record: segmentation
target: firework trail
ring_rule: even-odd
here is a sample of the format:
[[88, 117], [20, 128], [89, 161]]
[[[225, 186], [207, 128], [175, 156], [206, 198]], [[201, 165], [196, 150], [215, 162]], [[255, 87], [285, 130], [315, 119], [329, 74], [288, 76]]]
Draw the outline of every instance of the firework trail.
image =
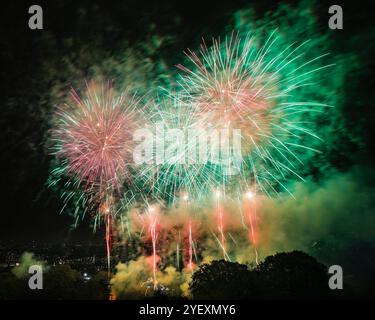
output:
[[193, 244], [192, 229], [192, 225], [190, 220], [189, 223], [189, 255], [189, 259], [188, 266], [191, 272], [193, 272], [193, 262], [192, 258], [193, 254]]
[[218, 189], [215, 194], [216, 198], [216, 202], [217, 218], [218, 223], [217, 228], [219, 233], [220, 239], [220, 245], [222, 249], [223, 253], [223, 260], [227, 260], [228, 255], [226, 249], [226, 245], [225, 243], [226, 239], [224, 233], [224, 226], [223, 209], [220, 202], [221, 194], [221, 193]]
[[157, 288], [157, 279], [156, 275], [157, 271], [157, 262], [158, 260], [156, 247], [158, 234], [157, 227], [158, 219], [154, 207], [149, 207], [148, 212], [147, 210], [148, 220], [149, 227], [148, 225], [151, 240], [152, 248], [152, 261], [153, 283], [153, 287], [155, 291]]
[[152, 248], [153, 260], [153, 264], [152, 269], [153, 267], [153, 272], [154, 290], [155, 290], [157, 286], [156, 272], [157, 268], [156, 257], [156, 242], [157, 238], [156, 227], [156, 221], [152, 223], [150, 227], [150, 231], [152, 239]]
[[179, 258], [180, 260], [180, 255], [179, 250], [180, 252], [179, 246], [180, 239], [179, 235], [176, 243], [176, 266], [178, 271], [180, 268], [180, 263]]
[[[193, 272], [193, 266], [194, 268], [193, 261], [193, 237], [192, 224], [192, 220], [193, 219], [189, 218], [188, 223], [188, 264], [187, 264], [190, 271]], [[188, 209], [188, 204], [189, 198], [188, 194], [184, 194], [183, 196], [183, 200], [185, 205], [185, 209], [188, 214], [189, 214]]]
[[107, 271], [108, 277], [109, 279], [110, 273], [110, 258], [111, 258], [110, 254], [111, 250], [111, 208], [109, 204], [107, 203], [103, 203], [105, 204], [101, 204], [100, 210], [105, 220], [105, 228], [106, 230], [105, 235], [106, 243], [107, 263]]
[[111, 216], [115, 214], [115, 201], [119, 196], [124, 182], [130, 182], [131, 176], [129, 169], [129, 164], [132, 158], [132, 133], [135, 127], [134, 122], [138, 100], [130, 96], [128, 90], [116, 97], [111, 85], [98, 85], [93, 82], [86, 85], [86, 90], [82, 97], [74, 90], [71, 91], [71, 102], [58, 109], [56, 129], [53, 133], [54, 147], [54, 152], [60, 164], [52, 172], [56, 179], [54, 183], [68, 177], [65, 188], [74, 190], [63, 194], [65, 204], [63, 210], [68, 201], [74, 198], [74, 193], [82, 191], [75, 211], [76, 221], [80, 218], [80, 211], [79, 204], [85, 207], [81, 217], [82, 219], [88, 207], [96, 210], [95, 222], [102, 220], [106, 226], [106, 242], [108, 262], [108, 272], [110, 268]]
[[258, 257], [257, 243], [256, 234], [256, 223], [257, 219], [256, 212], [255, 193], [251, 191], [248, 191], [245, 195], [246, 199], [245, 200], [245, 211], [247, 214], [248, 221], [249, 227], [249, 238], [254, 249], [255, 255], [255, 261], [257, 265], [259, 264]]

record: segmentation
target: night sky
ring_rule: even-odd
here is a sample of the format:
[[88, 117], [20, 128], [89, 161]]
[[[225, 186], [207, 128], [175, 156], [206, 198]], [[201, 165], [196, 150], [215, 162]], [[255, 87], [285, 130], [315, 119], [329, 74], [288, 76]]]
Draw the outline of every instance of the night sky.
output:
[[[213, 36], [225, 35], [233, 29], [233, 14], [239, 10], [253, 9], [259, 20], [277, 8], [277, 1], [227, 1], [220, 3], [215, 1], [185, 2], [175, 2], [116, 1], [2, 1], [0, 16], [0, 88], [1, 124], [0, 147], [1, 175], [0, 179], [2, 204], [0, 230], [0, 240], [27, 242], [35, 239], [51, 242], [59, 242], [63, 240], [91, 241], [103, 239], [101, 232], [94, 238], [86, 220], [77, 230], [71, 231], [72, 218], [64, 214], [59, 215], [62, 204], [58, 193], [45, 187], [53, 157], [49, 154], [51, 121], [56, 106], [63, 100], [71, 86], [77, 86], [85, 79], [95, 76], [99, 68], [106, 77], [117, 80], [123, 77], [121, 69], [116, 67], [116, 63], [121, 64], [125, 50], [131, 48], [143, 54], [146, 62], [136, 61], [135, 66], [150, 64], [150, 73], [156, 76], [159, 85], [166, 81], [165, 71], [176, 73], [175, 67], [183, 58], [182, 51], [188, 47], [196, 48], [202, 36], [209, 39]], [[336, 172], [344, 173], [355, 167], [361, 176], [373, 177], [375, 116], [374, 103], [374, 40], [373, 12], [361, 1], [333, 2], [344, 6], [344, 30], [330, 31], [326, 25], [329, 17], [327, 8], [333, 1], [318, 1], [314, 13], [318, 22], [318, 30], [329, 35], [331, 55], [344, 54], [355, 54], [360, 64], [345, 76], [335, 129], [332, 132], [332, 147], [327, 148], [324, 166]], [[44, 11], [44, 30], [28, 30], [28, 7], [33, 4], [40, 4]], [[308, 175], [317, 182], [323, 176], [320, 164], [310, 166]], [[373, 182], [364, 179], [367, 190], [373, 190]], [[141, 79], [149, 88], [155, 84], [148, 79]], [[294, 7], [299, 1], [286, 1]], [[163, 40], [161, 44], [155, 44], [159, 38]]]

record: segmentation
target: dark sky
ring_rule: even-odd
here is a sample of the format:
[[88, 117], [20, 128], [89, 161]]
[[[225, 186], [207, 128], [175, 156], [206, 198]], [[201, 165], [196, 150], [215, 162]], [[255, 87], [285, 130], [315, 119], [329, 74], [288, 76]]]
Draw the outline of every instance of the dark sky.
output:
[[[85, 222], [77, 231], [69, 232], [72, 219], [68, 216], [59, 214], [62, 205], [57, 194], [45, 187], [51, 159], [47, 143], [50, 120], [56, 101], [56, 93], [51, 92], [56, 82], [68, 88], [72, 81], [62, 58], [86, 50], [95, 52], [87, 55], [87, 60], [79, 58], [79, 76], [89, 75], [92, 64], [109, 55], [118, 56], [125, 46], [147, 42], [152, 34], [171, 35], [175, 40], [162, 47], [157, 54], [173, 66], [181, 56], [176, 56], [171, 52], [180, 52], [188, 46], [196, 46], [203, 34], [208, 37], [223, 33], [234, 11], [251, 5], [260, 17], [266, 12], [274, 10], [278, 1], [230, 1], [170, 2], [120, 1], [16, 1], [6, 0], [1, 2], [0, 22], [2, 26], [0, 32], [0, 96], [1, 118], [0, 152], [1, 170], [0, 180], [2, 205], [0, 227], [0, 239], [25, 241], [37, 239], [55, 242], [68, 239], [90, 241], [103, 236], [99, 233], [95, 239]], [[365, 2], [344, 2], [344, 30], [332, 34], [337, 51], [356, 50], [369, 53], [368, 70], [358, 75], [363, 83], [362, 92], [353, 93], [352, 100], [357, 101], [356, 95], [373, 96], [372, 60], [374, 56], [373, 43], [357, 42], [359, 35], [366, 33], [373, 21], [373, 11], [367, 7]], [[32, 31], [28, 29], [28, 7], [33, 4], [40, 4], [44, 10], [44, 30]], [[372, 162], [372, 151], [374, 126], [369, 126], [374, 117], [373, 105], [367, 105], [367, 122], [360, 118], [361, 125], [367, 126], [368, 158], [362, 156], [361, 162]], [[319, 1], [317, 12], [322, 25], [326, 25], [328, 18], [327, 8], [331, 1]], [[348, 117], [359, 118], [354, 107], [347, 110]], [[332, 1], [337, 5], [343, 1]], [[353, 49], [353, 43], [359, 47]], [[298, 1], [288, 1], [293, 4]]]

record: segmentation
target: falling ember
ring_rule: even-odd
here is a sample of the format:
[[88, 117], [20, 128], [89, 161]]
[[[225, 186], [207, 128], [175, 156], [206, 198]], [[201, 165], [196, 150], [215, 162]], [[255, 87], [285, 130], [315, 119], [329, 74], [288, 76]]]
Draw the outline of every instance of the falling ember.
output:
[[245, 208], [245, 213], [246, 213], [249, 226], [249, 238], [251, 242], [254, 249], [255, 255], [255, 261], [258, 266], [258, 259], [257, 243], [256, 234], [256, 211], [255, 194], [251, 191], [250, 191], [246, 193]]

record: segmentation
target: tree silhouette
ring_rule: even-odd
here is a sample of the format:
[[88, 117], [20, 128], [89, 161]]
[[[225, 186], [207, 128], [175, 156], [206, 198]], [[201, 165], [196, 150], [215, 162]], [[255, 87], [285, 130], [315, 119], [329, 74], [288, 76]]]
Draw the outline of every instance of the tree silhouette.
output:
[[190, 289], [194, 299], [327, 299], [331, 297], [331, 293], [328, 286], [328, 279], [327, 268], [323, 265], [316, 261], [316, 259], [301, 251], [295, 251], [287, 253], [279, 253], [268, 257], [258, 266], [250, 271], [246, 265], [224, 261], [225, 260], [214, 261], [210, 264], [204, 264], [194, 273], [190, 285]]
[[[251, 296], [255, 297], [258, 286], [256, 284], [257, 275], [249, 271], [247, 266], [242, 264], [221, 260], [218, 261], [214, 261], [210, 264], [203, 264], [193, 275], [190, 285], [190, 290], [194, 299], [246, 299]], [[252, 287], [248, 285], [252, 283]]]
[[97, 300], [104, 300], [108, 299], [110, 293], [108, 280], [108, 276], [106, 271], [100, 271], [89, 281], [88, 282], [83, 284], [81, 289], [80, 290], [80, 294], [82, 299]]
[[265, 298], [274, 299], [326, 299], [330, 297], [330, 291], [328, 285], [328, 278], [327, 269], [323, 264], [319, 263], [316, 259], [301, 251], [295, 251], [287, 253], [278, 253], [272, 256], [267, 257], [254, 271], [259, 274], [261, 283], [264, 287]]
[[82, 278], [79, 272], [73, 269], [68, 265], [61, 265], [51, 268], [46, 274], [44, 278], [43, 285], [44, 287], [43, 292], [43, 296], [47, 299], [74, 299], [78, 298], [79, 292], [78, 288], [80, 287], [83, 282]]
[[73, 269], [68, 265], [60, 265], [56, 266], [51, 266], [48, 271], [43, 276], [43, 290], [31, 290], [28, 285], [28, 277], [23, 278], [19, 278], [9, 271], [0, 273], [0, 300], [67, 300], [79, 300], [83, 299], [88, 300], [106, 300], [109, 296], [109, 288], [107, 275], [107, 271], [100, 271], [88, 281], [84, 281], [83, 277], [79, 271]]

